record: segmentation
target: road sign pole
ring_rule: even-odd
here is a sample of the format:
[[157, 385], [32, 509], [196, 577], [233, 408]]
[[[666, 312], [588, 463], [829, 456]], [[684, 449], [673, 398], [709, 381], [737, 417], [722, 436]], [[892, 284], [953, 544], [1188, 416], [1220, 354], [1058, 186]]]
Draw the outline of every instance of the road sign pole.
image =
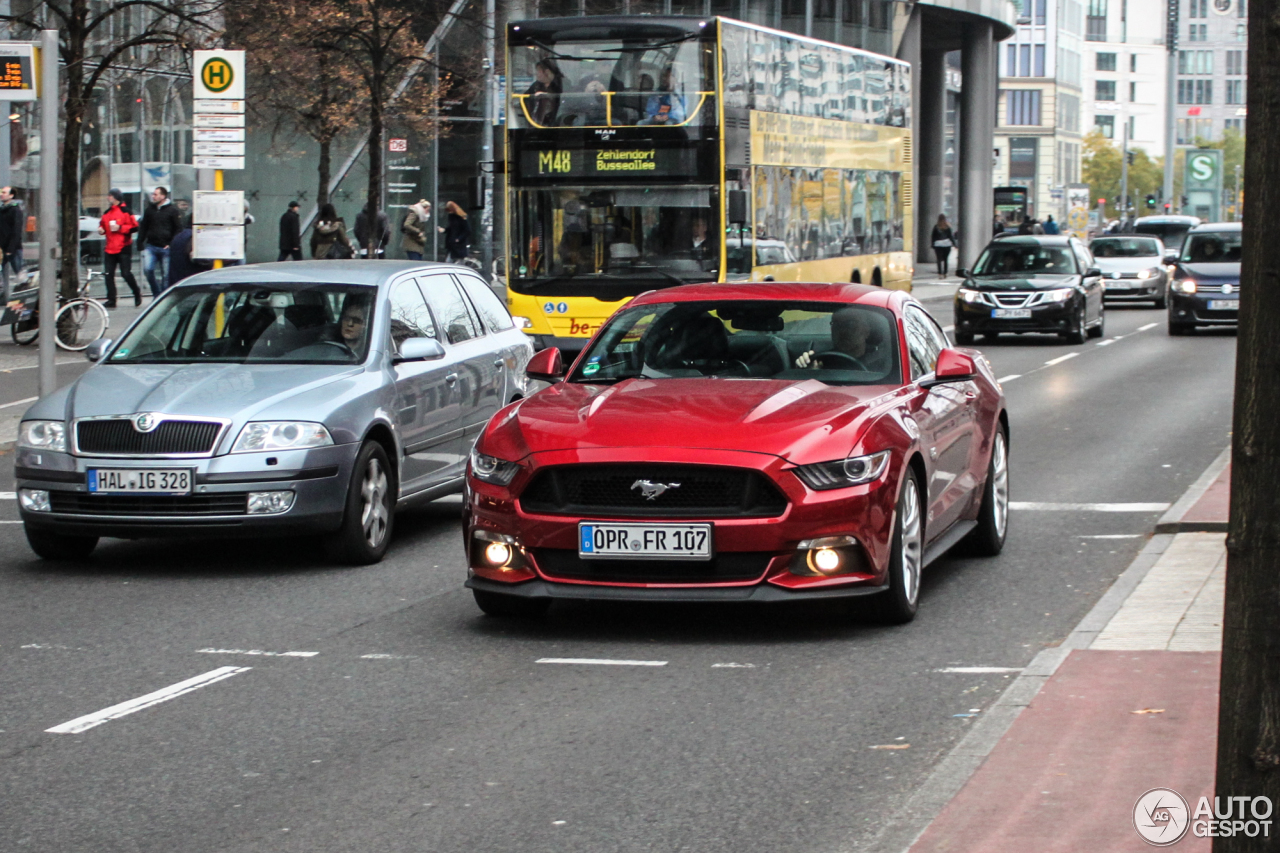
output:
[[[224, 191], [224, 183], [223, 170], [219, 169], [214, 171], [214, 191]], [[223, 267], [223, 260], [217, 259], [213, 261], [213, 269], [219, 269]]]
[[58, 30], [42, 30], [40, 39], [41, 55], [40, 93], [42, 155], [40, 159], [39, 222], [40, 248], [39, 269], [40, 273], [38, 302], [39, 320], [42, 329], [38, 339], [39, 393], [43, 399], [57, 389], [55, 354], [57, 297], [58, 235], [57, 187], [58, 165], [57, 149], [59, 100]]

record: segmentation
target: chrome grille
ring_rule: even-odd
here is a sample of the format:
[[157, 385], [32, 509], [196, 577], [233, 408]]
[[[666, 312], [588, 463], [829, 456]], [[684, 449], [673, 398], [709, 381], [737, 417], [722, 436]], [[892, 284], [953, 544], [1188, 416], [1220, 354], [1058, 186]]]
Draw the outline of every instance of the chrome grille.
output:
[[[1196, 293], [1223, 293], [1224, 284], [1197, 284]], [[1239, 293], [1240, 287], [1238, 283], [1231, 283], [1232, 293]]]
[[86, 455], [130, 456], [201, 456], [211, 454], [225, 423], [220, 421], [185, 419], [162, 420], [151, 431], [143, 432], [136, 428], [132, 417], [89, 419], [76, 422], [75, 443], [77, 452]]
[[991, 295], [999, 307], [1015, 308], [1026, 307], [1036, 295], [1035, 293], [992, 293]]

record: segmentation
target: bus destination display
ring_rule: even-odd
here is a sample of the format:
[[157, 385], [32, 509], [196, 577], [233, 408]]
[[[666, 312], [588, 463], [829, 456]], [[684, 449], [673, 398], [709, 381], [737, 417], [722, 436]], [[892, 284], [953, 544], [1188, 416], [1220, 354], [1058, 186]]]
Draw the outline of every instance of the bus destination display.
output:
[[527, 150], [521, 154], [521, 174], [527, 178], [551, 177], [558, 178], [570, 177], [583, 178], [610, 176], [641, 175], [655, 177], [694, 177], [697, 173], [697, 152], [690, 149], [667, 149], [650, 146], [639, 146], [626, 148]]

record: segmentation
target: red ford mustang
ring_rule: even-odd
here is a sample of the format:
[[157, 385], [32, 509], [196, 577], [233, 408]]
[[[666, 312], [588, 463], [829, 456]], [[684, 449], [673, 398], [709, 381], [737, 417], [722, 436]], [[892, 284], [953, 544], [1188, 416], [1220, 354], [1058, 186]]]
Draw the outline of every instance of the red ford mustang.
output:
[[985, 359], [977, 351], [951, 348], [943, 331], [911, 296], [863, 285], [757, 283], [683, 286], [640, 295], [603, 326], [566, 375], [557, 349], [543, 350], [530, 361], [528, 374], [553, 385], [496, 413], [469, 459], [464, 524], [470, 587], [481, 610], [498, 616], [541, 613], [554, 599], [776, 601], [873, 595], [883, 619], [905, 623], [916, 613], [922, 568], [963, 539], [973, 552], [994, 556], [1004, 545], [1008, 515], [1007, 419], [1002, 392]]

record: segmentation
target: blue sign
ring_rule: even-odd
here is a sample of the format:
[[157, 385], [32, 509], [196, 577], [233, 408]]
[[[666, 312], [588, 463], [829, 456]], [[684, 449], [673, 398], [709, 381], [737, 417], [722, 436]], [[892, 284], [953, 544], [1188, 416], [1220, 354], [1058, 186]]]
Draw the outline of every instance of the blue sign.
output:
[[568, 304], [565, 302], [560, 302], [557, 306], [557, 313], [564, 314], [568, 312], [569, 308]]
[[580, 528], [581, 541], [580, 548], [580, 553], [593, 553], [594, 550], [593, 539], [594, 526], [590, 525], [582, 525]]
[[543, 307], [546, 314], [550, 314], [554, 313], [555, 309], [555, 304], [550, 302], [546, 302]]

